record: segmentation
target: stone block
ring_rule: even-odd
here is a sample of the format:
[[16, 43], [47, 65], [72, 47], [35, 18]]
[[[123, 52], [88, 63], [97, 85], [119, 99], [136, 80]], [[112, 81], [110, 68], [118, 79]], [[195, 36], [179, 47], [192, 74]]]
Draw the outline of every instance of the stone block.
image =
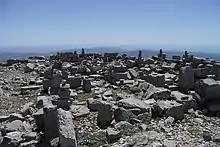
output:
[[67, 111], [64, 110], [60, 108], [59, 110], [58, 108], [58, 116], [59, 132], [59, 146], [62, 147], [77, 147], [77, 142], [74, 128], [75, 128], [74, 126], [71, 112]]

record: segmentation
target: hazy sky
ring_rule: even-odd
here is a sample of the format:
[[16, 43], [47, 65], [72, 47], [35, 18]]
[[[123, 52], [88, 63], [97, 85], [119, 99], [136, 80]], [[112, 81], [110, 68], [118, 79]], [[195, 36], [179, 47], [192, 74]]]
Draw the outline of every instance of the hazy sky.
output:
[[16, 46], [53, 45], [76, 44], [118, 45], [127, 44], [170, 44], [193, 45], [215, 45], [220, 46], [220, 0], [0, 0], [0, 46]]

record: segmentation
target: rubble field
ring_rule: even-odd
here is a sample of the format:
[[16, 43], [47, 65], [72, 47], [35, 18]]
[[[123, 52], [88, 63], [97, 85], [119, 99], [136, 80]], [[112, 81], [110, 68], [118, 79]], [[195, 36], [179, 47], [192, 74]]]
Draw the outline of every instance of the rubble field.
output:
[[24, 60], [12, 59], [8, 60], [5, 64], [0, 64], [0, 147], [220, 147], [220, 62], [214, 60], [201, 58], [190, 55], [187, 51], [181, 56], [173, 56], [170, 60], [161, 49], [157, 55], [150, 58], [143, 58], [141, 50], [137, 53], [137, 57], [130, 57], [125, 54], [111, 53], [100, 54], [94, 53], [85, 53], [83, 48], [80, 54], [76, 52], [59, 53], [46, 57], [30, 57]]

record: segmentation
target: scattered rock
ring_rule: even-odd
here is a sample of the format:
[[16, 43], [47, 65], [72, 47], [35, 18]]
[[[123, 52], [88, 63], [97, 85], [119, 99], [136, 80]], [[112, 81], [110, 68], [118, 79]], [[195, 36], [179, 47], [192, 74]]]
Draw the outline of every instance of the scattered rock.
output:
[[204, 141], [207, 141], [208, 142], [212, 140], [211, 134], [209, 132], [205, 131], [203, 133], [203, 137]]
[[106, 136], [108, 141], [111, 143], [116, 141], [120, 139], [121, 137], [121, 133], [118, 131], [113, 130], [115, 129], [109, 128], [108, 128], [106, 132]]

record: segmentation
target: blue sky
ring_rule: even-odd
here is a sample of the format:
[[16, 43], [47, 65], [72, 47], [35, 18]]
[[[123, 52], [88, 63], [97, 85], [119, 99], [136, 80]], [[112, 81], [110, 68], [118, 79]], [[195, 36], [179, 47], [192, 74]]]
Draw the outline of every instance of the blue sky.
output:
[[119, 45], [136, 44], [140, 45], [147, 44], [166, 44], [185, 45], [220, 46], [220, 0], [0, 0], [0, 46], [37, 46], [81, 44], [110, 45]]

